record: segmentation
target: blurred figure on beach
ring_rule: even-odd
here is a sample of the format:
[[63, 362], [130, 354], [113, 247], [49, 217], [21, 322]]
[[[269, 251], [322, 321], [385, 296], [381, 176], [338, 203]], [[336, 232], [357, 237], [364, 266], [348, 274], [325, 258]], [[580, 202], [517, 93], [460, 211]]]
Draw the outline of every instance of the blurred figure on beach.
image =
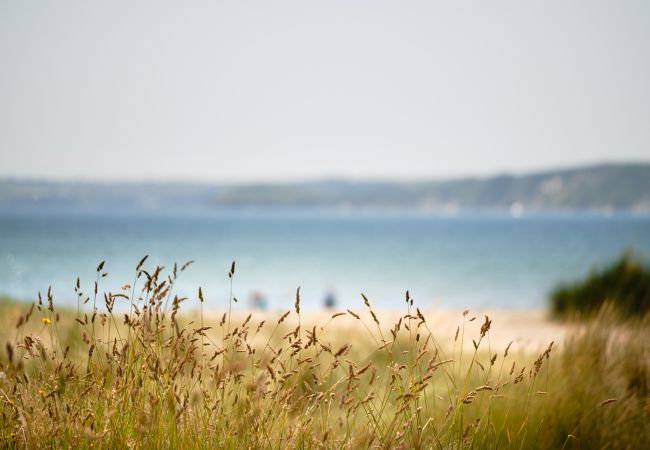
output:
[[260, 291], [254, 291], [251, 296], [251, 304], [253, 309], [264, 311], [268, 308], [268, 302], [266, 296]]
[[324, 300], [324, 305], [325, 309], [329, 309], [330, 310], [335, 308], [336, 306], [336, 298], [335, 294], [333, 290], [331, 290], [326, 293]]

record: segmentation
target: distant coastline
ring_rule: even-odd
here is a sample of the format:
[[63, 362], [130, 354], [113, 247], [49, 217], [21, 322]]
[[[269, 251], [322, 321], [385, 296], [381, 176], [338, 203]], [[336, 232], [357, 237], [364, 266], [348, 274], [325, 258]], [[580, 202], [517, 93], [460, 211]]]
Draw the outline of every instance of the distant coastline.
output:
[[11, 179], [0, 179], [0, 211], [37, 210], [88, 211], [107, 209], [156, 211], [173, 210], [294, 211], [365, 212], [408, 212], [446, 214], [455, 214], [462, 211], [503, 212], [516, 216], [529, 212], [560, 211], [586, 211], [605, 214], [620, 211], [650, 213], [650, 163], [631, 163], [627, 164], [604, 164], [557, 170], [550, 170], [521, 175], [499, 175], [482, 178], [464, 178], [413, 182], [328, 180], [288, 183], [234, 184], [208, 184], [145, 182], [79, 182]]

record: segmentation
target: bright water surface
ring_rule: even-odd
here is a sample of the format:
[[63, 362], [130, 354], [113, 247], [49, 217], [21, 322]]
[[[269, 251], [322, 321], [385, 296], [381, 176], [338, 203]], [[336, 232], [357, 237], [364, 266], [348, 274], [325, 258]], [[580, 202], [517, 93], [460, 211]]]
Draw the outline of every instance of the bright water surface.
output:
[[220, 308], [227, 304], [229, 285], [227, 274], [232, 259], [238, 261], [233, 293], [245, 307], [255, 289], [264, 293], [273, 309], [293, 305], [295, 287], [300, 286], [305, 307], [319, 307], [326, 292], [334, 290], [340, 306], [358, 306], [362, 290], [381, 308], [402, 307], [404, 292], [408, 288], [419, 304], [462, 308], [479, 306], [517, 308], [544, 307], [547, 295], [556, 283], [585, 275], [595, 265], [602, 265], [631, 248], [647, 260], [650, 256], [650, 217], [623, 214], [609, 216], [589, 215], [536, 215], [517, 219], [504, 215], [467, 214], [453, 217], [343, 216], [316, 214], [289, 215], [251, 214], [195, 214], [178, 217], [155, 214], [67, 214], [55, 213], [23, 214], [5, 213], [0, 214], [0, 293], [23, 299], [33, 299], [38, 291], [52, 285], [56, 302], [77, 305], [73, 289], [77, 276], [81, 277], [84, 290], [91, 291], [98, 262], [105, 259], [109, 276], [102, 281], [102, 287], [116, 292], [123, 283], [132, 282], [134, 269], [143, 254], [151, 254], [146, 267], [196, 260], [178, 281], [175, 292], [195, 299], [198, 286], [202, 286], [209, 307]]

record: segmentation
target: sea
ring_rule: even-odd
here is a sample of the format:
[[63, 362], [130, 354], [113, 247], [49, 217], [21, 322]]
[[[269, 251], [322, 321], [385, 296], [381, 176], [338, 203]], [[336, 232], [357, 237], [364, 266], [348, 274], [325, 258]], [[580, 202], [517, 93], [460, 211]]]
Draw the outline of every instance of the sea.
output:
[[[82, 291], [92, 296], [98, 263], [105, 261], [104, 270], [108, 275], [99, 280], [100, 298], [103, 291], [119, 292], [124, 283], [142, 285], [143, 279], [135, 280], [135, 267], [144, 255], [149, 255], [144, 267], [150, 271], [159, 265], [170, 271], [174, 265], [194, 261], [175, 281], [173, 293], [186, 298], [190, 308], [197, 306], [198, 290], [201, 286], [207, 307], [216, 310], [227, 308], [231, 295], [236, 299], [235, 308], [247, 309], [256, 304], [274, 310], [289, 309], [293, 304], [299, 286], [303, 309], [321, 309], [328, 296], [340, 309], [361, 307], [361, 292], [379, 309], [403, 308], [406, 289], [422, 308], [462, 308], [538, 309], [546, 307], [549, 294], [558, 284], [572, 282], [613, 261], [625, 251], [632, 251], [647, 262], [650, 258], [650, 216], [630, 213], [550, 213], [524, 214], [472, 212], [443, 215], [396, 213], [227, 211], [174, 214], [153, 211], [119, 212], [5, 212], [0, 213], [0, 295], [31, 302], [51, 286], [55, 304], [77, 307], [76, 280], [80, 277]], [[234, 277], [228, 276], [232, 261], [236, 262]]]

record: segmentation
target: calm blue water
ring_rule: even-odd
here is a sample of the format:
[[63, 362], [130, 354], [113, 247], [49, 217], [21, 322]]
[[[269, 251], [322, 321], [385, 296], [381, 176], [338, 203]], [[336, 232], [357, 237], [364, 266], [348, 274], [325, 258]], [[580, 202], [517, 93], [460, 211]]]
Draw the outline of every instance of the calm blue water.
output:
[[601, 216], [553, 215], [515, 218], [495, 215], [472, 215], [452, 217], [422, 217], [370, 216], [357, 218], [317, 215], [290, 216], [198, 214], [180, 217], [158, 215], [4, 214], [0, 218], [0, 293], [24, 299], [34, 298], [37, 292], [52, 285], [56, 302], [77, 305], [73, 287], [79, 275], [85, 290], [90, 292], [98, 262], [105, 259], [109, 277], [102, 282], [104, 288], [116, 291], [121, 284], [132, 281], [134, 268], [143, 255], [150, 254], [149, 267], [159, 264], [171, 267], [174, 261], [197, 260], [179, 279], [175, 292], [195, 298], [198, 286], [202, 286], [209, 306], [221, 307], [227, 303], [229, 288], [227, 273], [232, 259], [238, 261], [233, 293], [246, 306], [254, 289], [262, 291], [273, 308], [285, 308], [293, 304], [295, 288], [300, 285], [304, 305], [319, 307], [326, 292], [334, 290], [340, 306], [359, 306], [359, 294], [362, 290], [380, 307], [402, 307], [404, 291], [408, 288], [419, 303], [461, 308], [482, 306], [523, 308], [543, 306], [548, 293], [557, 282], [583, 276], [592, 266], [604, 264], [628, 248], [634, 249], [645, 258], [650, 258], [650, 217], [626, 215]]

